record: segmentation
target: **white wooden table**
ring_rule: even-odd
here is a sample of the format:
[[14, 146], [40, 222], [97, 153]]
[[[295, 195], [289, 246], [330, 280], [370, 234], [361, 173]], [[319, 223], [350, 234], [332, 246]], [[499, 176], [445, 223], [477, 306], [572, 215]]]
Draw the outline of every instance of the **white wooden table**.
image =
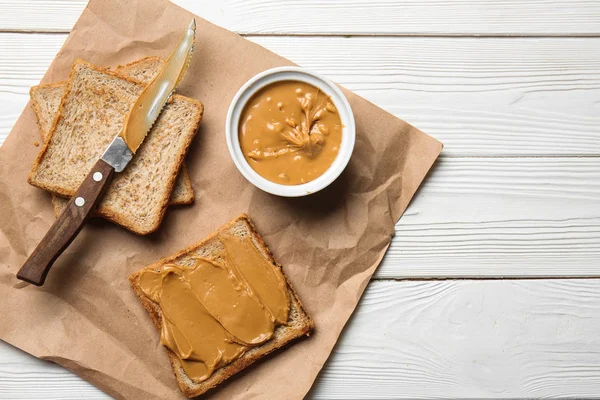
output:
[[[218, 24], [238, 32], [308, 68], [317, 70], [446, 143], [443, 155], [400, 222], [392, 246], [310, 395], [314, 398], [341, 399], [440, 397], [502, 398], [550, 396], [600, 397], [600, 279], [600, 199], [600, 1], [570, 0], [445, 0], [298, 0], [210, 1], [176, 0], [178, 4]], [[28, 100], [28, 89], [40, 80], [85, 5], [85, 0], [0, 0], [0, 142], [5, 138]], [[106, 395], [59, 366], [37, 360], [0, 341], [0, 399], [105, 399]]]

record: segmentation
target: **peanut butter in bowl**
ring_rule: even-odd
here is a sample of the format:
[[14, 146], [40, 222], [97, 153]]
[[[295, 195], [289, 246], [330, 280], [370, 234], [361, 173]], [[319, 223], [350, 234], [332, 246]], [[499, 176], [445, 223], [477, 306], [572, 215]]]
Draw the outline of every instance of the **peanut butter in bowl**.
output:
[[312, 194], [326, 187], [340, 175], [350, 160], [355, 142], [355, 124], [351, 107], [340, 88], [322, 76], [298, 67], [278, 67], [260, 73], [245, 83], [233, 98], [226, 120], [226, 137], [228, 148], [234, 163], [243, 176], [256, 187], [268, 193], [288, 197], [297, 197]]
[[279, 81], [266, 86], [253, 95], [246, 104], [242, 112], [239, 125], [239, 138], [241, 149], [246, 160], [254, 171], [270, 181], [285, 185], [298, 185], [312, 181], [322, 175], [332, 164], [338, 154], [342, 138], [342, 122], [339, 114], [330, 97], [314, 86], [302, 81]]

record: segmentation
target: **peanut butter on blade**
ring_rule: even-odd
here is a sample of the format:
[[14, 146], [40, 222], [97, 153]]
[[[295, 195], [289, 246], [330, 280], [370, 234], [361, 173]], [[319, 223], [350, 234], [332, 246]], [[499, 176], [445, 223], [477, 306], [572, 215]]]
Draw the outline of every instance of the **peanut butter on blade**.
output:
[[296, 81], [280, 81], [267, 86], [259, 91], [248, 101], [240, 117], [239, 136], [242, 151], [250, 166], [259, 174], [272, 182], [288, 185], [296, 185], [309, 182], [321, 176], [332, 164], [338, 153], [342, 137], [342, 123], [338, 112], [330, 98], [317, 88], [307, 83]]
[[286, 281], [278, 266], [273, 265], [259, 252], [250, 239], [221, 234], [218, 239], [224, 246], [224, 263], [198, 257], [192, 267], [171, 264], [163, 265], [159, 269], [144, 271], [139, 278], [139, 287], [151, 300], [159, 304], [162, 314], [161, 343], [173, 351], [180, 360], [187, 375], [196, 382], [201, 382], [209, 378], [215, 370], [234, 361], [251, 348], [259, 345], [272, 338], [276, 326], [287, 322], [289, 311], [289, 301]]

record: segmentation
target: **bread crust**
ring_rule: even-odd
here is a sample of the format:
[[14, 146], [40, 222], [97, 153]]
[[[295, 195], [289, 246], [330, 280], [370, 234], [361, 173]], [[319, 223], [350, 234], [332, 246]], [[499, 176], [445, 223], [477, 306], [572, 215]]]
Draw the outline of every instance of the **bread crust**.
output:
[[[85, 61], [81, 59], [77, 59], [74, 64], [74, 68], [72, 68], [65, 93], [62, 98], [58, 113], [55, 118], [47, 138], [34, 162], [33, 166], [28, 176], [28, 182], [32, 185], [59, 195], [65, 197], [69, 198], [74, 195], [75, 191], [64, 187], [47, 185], [46, 183], [35, 180], [35, 173], [39, 167], [48, 149], [53, 142], [54, 134], [59, 123], [63, 117], [62, 112], [72, 87], [77, 64], [82, 64], [93, 70], [139, 85], [142, 83], [130, 77], [122, 75], [107, 68], [99, 67]], [[175, 162], [178, 167], [174, 171], [166, 182], [167, 193], [172, 193], [178, 173], [184, 160], [185, 154], [195, 135], [199, 127], [203, 113], [203, 105], [198, 100], [175, 94], [172, 99], [179, 99], [183, 101], [191, 102], [194, 106], [195, 112], [191, 119], [192, 132], [185, 136], [184, 146], [182, 146], [182, 151], [175, 155]], [[140, 235], [147, 235], [157, 230], [163, 218], [170, 199], [170, 195], [164, 197], [161, 203], [157, 205], [159, 211], [154, 214], [154, 220], [149, 228], [141, 227], [126, 219], [122, 218], [117, 213], [110, 209], [104, 209], [101, 207], [96, 210], [97, 214], [131, 231]]]
[[[57, 82], [48, 84], [42, 84], [31, 87], [29, 93], [33, 108], [36, 115], [36, 122], [40, 131], [40, 137], [41, 135], [44, 142], [48, 139], [45, 134], [42, 134], [43, 130], [41, 124], [41, 120], [40, 116], [42, 115], [42, 111], [40, 110], [38, 102], [35, 99], [35, 94], [38, 90], [50, 88], [55, 88], [65, 86], [68, 82], [65, 80]], [[56, 119], [58, 114], [53, 118]]]
[[139, 64], [149, 61], [165, 61], [165, 60], [157, 56], [148, 56], [138, 60], [130, 62], [124, 65], [119, 65], [113, 69], [117, 72], [120, 70], [127, 69], [137, 66]]
[[[189, 398], [198, 396], [219, 385], [232, 376], [271, 353], [284, 347], [292, 341], [305, 336], [309, 336], [315, 327], [312, 319], [306, 312], [297, 294], [284, 272], [290, 300], [290, 318], [287, 325], [280, 325], [275, 329], [274, 337], [263, 344], [253, 348], [231, 363], [218, 369], [206, 380], [200, 383], [192, 381], [185, 372], [177, 356], [171, 350], [166, 347], [169, 359], [180, 390]], [[183, 259], [196, 250], [208, 245], [215, 240], [220, 232], [227, 231], [241, 222], [246, 225], [250, 239], [263, 255], [277, 268], [283, 269], [275, 260], [272, 254], [256, 230], [247, 214], [243, 214], [220, 228], [204, 239], [180, 251], [174, 255], [166, 257], [134, 273], [129, 277], [130, 285], [144, 308], [149, 313], [151, 320], [160, 335], [162, 324], [162, 315], [159, 305], [145, 295], [139, 285], [139, 277], [144, 271], [155, 269], [163, 265]], [[292, 322], [297, 326], [290, 328]], [[297, 316], [293, 322], [292, 315]]]

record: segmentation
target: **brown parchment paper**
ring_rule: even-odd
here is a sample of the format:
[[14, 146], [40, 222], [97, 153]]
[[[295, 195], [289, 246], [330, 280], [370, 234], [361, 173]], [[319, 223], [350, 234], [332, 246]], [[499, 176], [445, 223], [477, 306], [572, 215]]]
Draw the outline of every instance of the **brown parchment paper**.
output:
[[[307, 198], [289, 199], [268, 195], [253, 187], [238, 172], [228, 154], [224, 132], [226, 112], [235, 93], [244, 82], [262, 70], [292, 63], [261, 47], [197, 17], [198, 30], [193, 62], [179, 90], [182, 94], [199, 99], [205, 106], [204, 120], [186, 158], [198, 199], [192, 207], [170, 208], [158, 233], [142, 238], [100, 219], [88, 224], [55, 265], [44, 287], [38, 288], [17, 280], [14, 275], [54, 220], [49, 194], [27, 184], [26, 178], [39, 149], [32, 144], [40, 139], [33, 112], [29, 104], [0, 150], [0, 338], [37, 357], [58, 363], [118, 399], [167, 399], [183, 397], [177, 387], [164, 349], [159, 343], [159, 335], [129, 287], [127, 275], [198, 240], [241, 213], [247, 211], [285, 271], [317, 326], [314, 335], [259, 363], [211, 393], [208, 397], [249, 399], [262, 398], [302, 398], [310, 388], [391, 241], [394, 226], [442, 148], [440, 143], [354, 94], [345, 91], [356, 117], [357, 142], [349, 167], [331, 187]], [[151, 55], [166, 57], [176, 45], [192, 14], [164, 0], [116, 1], [112, 0], [91, 0], [44, 77], [43, 83], [67, 78], [73, 61], [80, 57], [98, 65], [113, 66]]]

